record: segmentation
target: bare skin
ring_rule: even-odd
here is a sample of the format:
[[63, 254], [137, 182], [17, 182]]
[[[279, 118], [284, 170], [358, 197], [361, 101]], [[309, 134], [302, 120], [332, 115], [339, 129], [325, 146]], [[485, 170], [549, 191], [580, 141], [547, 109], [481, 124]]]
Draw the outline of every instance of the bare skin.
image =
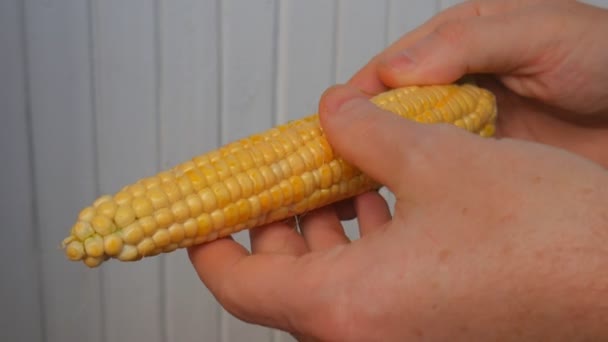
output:
[[[305, 216], [301, 236], [289, 224], [274, 224], [251, 231], [252, 254], [229, 238], [189, 249], [190, 259], [203, 282], [227, 310], [242, 320], [288, 331], [302, 341], [517, 340], [599, 340], [608, 338], [608, 213], [605, 208], [608, 201], [608, 135], [603, 119], [608, 116], [608, 46], [604, 43], [608, 17], [605, 11], [568, 1], [476, 1], [445, 11], [377, 56], [345, 86], [333, 87], [323, 95], [319, 108], [322, 126], [337, 153], [389, 188], [397, 198], [393, 217], [385, 201], [375, 192], [357, 197], [352, 203], [360, 228], [361, 238], [352, 242], [345, 236], [338, 211], [328, 207]], [[369, 104], [368, 96], [390, 87], [421, 83], [452, 82], [466, 73], [485, 73], [484, 80], [497, 92], [500, 102], [500, 139], [484, 139], [446, 125], [421, 125], [400, 119]]]

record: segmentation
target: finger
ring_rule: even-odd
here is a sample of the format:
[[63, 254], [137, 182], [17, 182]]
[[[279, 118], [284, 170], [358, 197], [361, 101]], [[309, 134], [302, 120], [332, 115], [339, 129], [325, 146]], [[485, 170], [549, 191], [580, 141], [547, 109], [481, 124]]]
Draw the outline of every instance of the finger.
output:
[[252, 253], [256, 254], [259, 253], [286, 254], [297, 256], [305, 253], [308, 249], [306, 243], [301, 235], [295, 230], [295, 221], [292, 217], [289, 221], [273, 223], [265, 226], [254, 228], [249, 231], [251, 243]]
[[404, 171], [404, 145], [408, 147], [416, 142], [421, 134], [428, 129], [424, 126], [416, 124], [391, 113], [382, 110], [375, 106], [361, 93], [348, 86], [337, 86], [331, 88], [323, 94], [319, 107], [320, 122], [332, 147], [336, 150], [337, 154], [341, 156], [378, 182], [385, 185], [395, 193]]
[[454, 20], [443, 23], [422, 39], [393, 55], [389, 56], [378, 65], [378, 77], [391, 88], [411, 84], [438, 84], [454, 82], [464, 75], [476, 73], [490, 73], [503, 74], [514, 73], [525, 74], [539, 71], [532, 69], [536, 62], [549, 49], [547, 35], [551, 24], [531, 27], [529, 15], [522, 15], [516, 11], [502, 15], [479, 17], [462, 20]]
[[338, 216], [341, 221], [346, 221], [354, 219], [356, 216], [356, 212], [354, 206], [354, 201], [351, 197], [351, 199], [347, 199], [333, 204], [332, 206], [336, 212]]
[[[366, 93], [372, 96], [388, 89], [387, 85], [378, 76], [378, 69], [380, 64], [387, 58], [405, 49], [429, 34], [442, 24], [450, 21], [469, 18], [494, 15], [511, 11], [519, 8], [548, 0], [515, 0], [502, 1], [469, 1], [456, 5], [445, 10], [433, 17], [422, 25], [402, 37], [373, 58], [347, 82]], [[399, 84], [403, 86], [407, 84]]]
[[295, 295], [292, 290], [297, 288], [297, 278], [293, 275], [301, 269], [294, 267], [296, 258], [289, 255], [275, 255], [267, 254], [249, 255], [246, 249], [230, 239], [226, 238], [189, 248], [188, 253], [191, 261], [199, 277], [224, 308], [237, 317], [248, 322], [277, 328], [288, 331], [293, 331], [288, 315], [293, 301], [287, 300]]
[[336, 211], [329, 207], [325, 207], [312, 211], [301, 217], [300, 222], [301, 230], [308, 247], [312, 251], [327, 249], [340, 245], [348, 244], [350, 241], [346, 235]]
[[369, 192], [358, 196], [355, 200], [355, 206], [357, 213], [360, 234], [362, 237], [386, 225], [391, 219], [391, 215], [390, 210], [386, 201], [378, 192]]
[[386, 186], [396, 196], [397, 200], [414, 197], [419, 200], [430, 198], [432, 190], [447, 182], [445, 174], [441, 174], [442, 170], [454, 167], [455, 163], [470, 162], [485, 144], [485, 139], [451, 125], [431, 124], [421, 124], [380, 109], [354, 88], [349, 86], [335, 86], [325, 92], [320, 102], [319, 111], [320, 122], [329, 141], [336, 153], [377, 182]]

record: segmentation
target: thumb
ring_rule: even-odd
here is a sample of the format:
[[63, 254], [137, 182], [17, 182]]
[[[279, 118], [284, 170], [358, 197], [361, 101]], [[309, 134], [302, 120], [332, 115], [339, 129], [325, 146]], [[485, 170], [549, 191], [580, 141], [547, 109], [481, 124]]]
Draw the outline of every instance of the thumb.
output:
[[543, 46], [548, 40], [544, 27], [530, 27], [530, 18], [515, 12], [499, 15], [468, 18], [449, 21], [440, 25], [433, 31], [405, 49], [388, 56], [379, 63], [377, 71], [381, 80], [389, 87], [397, 87], [407, 85], [440, 84], [454, 82], [464, 75], [475, 73], [494, 73], [507, 74], [517, 71], [521, 73], [532, 72], [532, 64], [540, 58], [543, 52]]
[[418, 155], [424, 152], [417, 147], [430, 138], [429, 127], [402, 118], [395, 114], [382, 110], [372, 103], [369, 98], [351, 86], [336, 86], [327, 90], [322, 96], [319, 107], [320, 122], [326, 136], [337, 155], [343, 158], [376, 181], [386, 186], [392, 191], [396, 193], [403, 180], [411, 170], [409, 166]]

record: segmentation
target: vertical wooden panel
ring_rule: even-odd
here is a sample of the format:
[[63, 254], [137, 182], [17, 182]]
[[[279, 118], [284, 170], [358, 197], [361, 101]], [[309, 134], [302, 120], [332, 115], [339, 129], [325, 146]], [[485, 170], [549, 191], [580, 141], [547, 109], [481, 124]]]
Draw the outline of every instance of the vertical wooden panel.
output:
[[335, 9], [336, 5], [335, 1], [316, 0], [306, 1], [287, 0], [280, 3], [281, 7], [279, 35], [278, 82], [277, 86], [278, 96], [277, 102], [278, 120], [282, 123], [289, 119], [299, 118], [305, 115], [316, 112], [320, 96], [327, 88], [335, 83], [335, 63], [334, 59], [335, 41], [334, 33], [336, 14]]
[[346, 82], [350, 77], [367, 63], [373, 56], [382, 51], [386, 44], [386, 34], [387, 1], [348, 0], [348, 1], [338, 1], [338, 19], [336, 25], [337, 33], [336, 68], [337, 66], [336, 82], [341, 83]]
[[[160, 13], [160, 78], [161, 84], [160, 101], [161, 163], [164, 170], [192, 157], [217, 147], [219, 139], [219, 94], [218, 25], [220, 19], [217, 15], [217, 0], [175, 0], [170, 2], [161, 2]], [[184, 249], [165, 256], [166, 309], [167, 341], [184, 342], [193, 341], [219, 341], [220, 310], [215, 299], [199, 280]]]
[[389, 0], [388, 29], [388, 41], [393, 42], [408, 32], [414, 29], [418, 26], [422, 24], [435, 14], [438, 8], [438, 2], [441, 0], [433, 1], [413, 1]]
[[36, 192], [36, 204], [38, 211], [40, 254], [42, 271], [46, 341], [73, 341], [83, 339], [94, 341], [102, 341], [99, 278], [99, 271], [86, 270], [81, 263], [69, 263], [60, 249], [60, 242], [67, 234], [82, 204], [93, 199], [96, 188], [93, 122], [93, 113], [91, 103], [90, 52], [87, 2], [78, 0], [64, 1], [52, 1], [30, 0], [25, 2], [26, 34], [29, 70], [30, 99]]
[[[273, 125], [275, 52], [274, 37], [275, 39], [277, 0], [271, 1], [259, 0], [246, 2], [231, 0], [221, 1], [222, 89], [222, 143], [226, 143], [269, 128]], [[222, 317], [222, 342], [249, 341], [268, 342], [272, 336], [269, 329], [244, 323], [223, 310]], [[241, 232], [234, 235], [235, 239], [246, 247], [250, 248], [248, 232]]]
[[[112, 193], [144, 176], [158, 172], [157, 109], [156, 40], [156, 13], [154, 1], [142, 0], [123, 1], [119, 0], [97, 0], [93, 8], [96, 111], [98, 146], [99, 181], [101, 193]], [[103, 290], [105, 309], [105, 333], [108, 341], [162, 341], [165, 333], [161, 320], [162, 310], [162, 281], [159, 258], [146, 259], [136, 264], [109, 262], [103, 266]]]
[[27, 95], [25, 77], [25, 61], [23, 41], [22, 10], [19, 0], [0, 1], [0, 99], [0, 157], [2, 164], [0, 175], [0, 217], [3, 221], [3, 226], [0, 230], [0, 240], [8, 242], [0, 251], [0, 273], [2, 277], [0, 284], [0, 301], [3, 306], [0, 310], [0, 341], [39, 341], [42, 337], [42, 313], [39, 293], [41, 284], [38, 272], [38, 256], [34, 224], [33, 191], [28, 121], [27, 114]]

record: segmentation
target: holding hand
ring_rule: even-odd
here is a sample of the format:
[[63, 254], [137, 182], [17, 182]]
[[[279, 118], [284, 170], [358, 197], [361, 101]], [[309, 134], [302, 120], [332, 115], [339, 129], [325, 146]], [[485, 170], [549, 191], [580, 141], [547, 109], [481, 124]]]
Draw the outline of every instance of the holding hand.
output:
[[497, 96], [499, 112], [498, 135], [514, 137], [541, 142], [573, 151], [608, 166], [608, 133], [608, 45], [605, 37], [608, 30], [608, 11], [570, 0], [486, 0], [482, 1], [469, 1], [446, 10], [412, 32], [407, 34], [377, 56], [351, 79], [350, 83], [370, 94], [376, 94], [388, 88], [417, 84], [437, 84], [454, 82], [465, 74], [484, 74], [479, 83], [491, 89]]
[[[189, 254], [200, 278], [227, 310], [242, 320], [288, 331], [301, 340], [344, 341], [468, 340], [600, 340], [608, 338], [608, 274], [604, 271], [608, 266], [608, 172], [582, 155], [608, 166], [608, 130], [604, 124], [608, 114], [608, 48], [602, 35], [608, 32], [607, 12], [571, 1], [487, 1], [472, 1], [445, 11], [377, 56], [350, 81], [351, 86], [333, 87], [323, 96], [319, 109], [322, 126], [336, 153], [390, 189], [397, 197], [393, 218], [385, 201], [374, 191], [352, 201], [362, 237], [354, 242], [346, 237], [337, 211], [328, 207], [303, 216], [302, 234], [282, 222], [251, 230], [252, 254], [229, 238], [190, 248]], [[414, 84], [452, 82], [469, 72], [489, 75], [482, 81], [498, 94], [500, 139], [484, 139], [448, 125], [421, 125], [380, 110], [367, 101], [368, 96], [389, 88]], [[507, 137], [523, 138], [547, 144], [519, 141]], [[563, 147], [577, 154], [550, 146]]]

